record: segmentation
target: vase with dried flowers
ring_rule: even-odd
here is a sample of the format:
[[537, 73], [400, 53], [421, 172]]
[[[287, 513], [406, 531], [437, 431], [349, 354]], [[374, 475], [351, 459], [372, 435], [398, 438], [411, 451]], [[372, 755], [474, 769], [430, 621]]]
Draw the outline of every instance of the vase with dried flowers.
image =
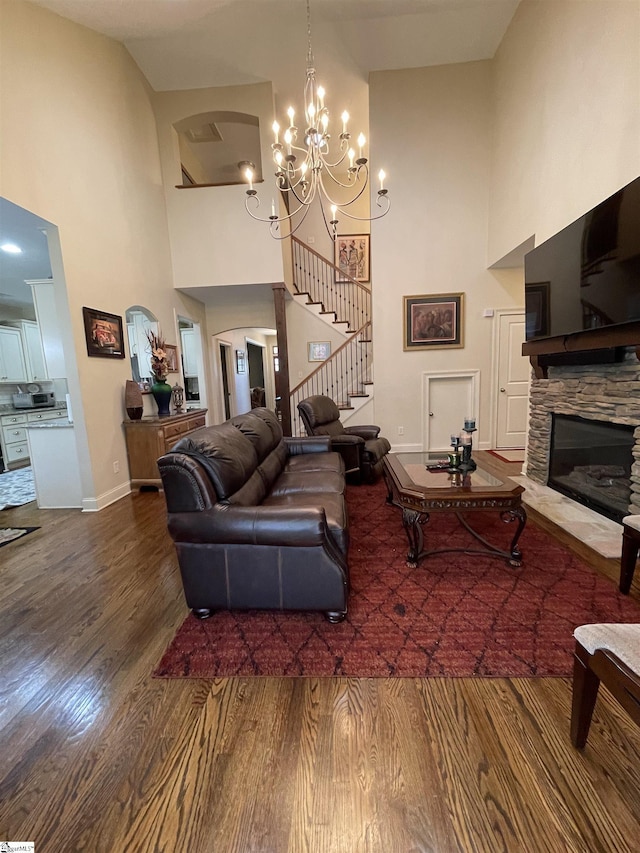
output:
[[154, 381], [150, 389], [158, 407], [158, 416], [170, 415], [171, 387], [166, 381], [169, 370], [169, 366], [165, 346], [165, 342], [160, 330], [156, 332], [148, 328], [146, 335], [151, 348], [151, 357], [150, 366]]

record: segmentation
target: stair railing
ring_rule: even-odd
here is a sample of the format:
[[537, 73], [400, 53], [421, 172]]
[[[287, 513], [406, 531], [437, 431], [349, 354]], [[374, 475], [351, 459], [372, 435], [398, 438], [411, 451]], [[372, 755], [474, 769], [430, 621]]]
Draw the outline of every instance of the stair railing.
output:
[[292, 425], [292, 435], [303, 436], [306, 432], [297, 408], [298, 403], [310, 396], [317, 395], [325, 395], [335, 401], [339, 408], [349, 408], [349, 396], [366, 396], [365, 384], [371, 381], [372, 353], [371, 322], [367, 321], [359, 328], [323, 363], [290, 392], [290, 405]]
[[298, 294], [308, 294], [310, 302], [322, 305], [322, 310], [327, 313], [334, 313], [337, 322], [348, 322], [348, 332], [354, 332], [371, 320], [371, 290], [341, 268], [324, 258], [293, 235], [292, 237], [293, 286]]

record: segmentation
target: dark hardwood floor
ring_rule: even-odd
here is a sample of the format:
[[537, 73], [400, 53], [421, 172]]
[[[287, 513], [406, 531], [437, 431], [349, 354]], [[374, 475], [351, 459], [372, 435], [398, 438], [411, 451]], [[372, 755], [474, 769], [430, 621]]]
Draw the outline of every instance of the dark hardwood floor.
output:
[[[563, 679], [278, 679], [160, 680], [150, 673], [187, 612], [161, 494], [134, 494], [97, 514], [37, 510], [35, 504], [0, 512], [0, 526], [39, 525], [41, 529], [0, 549], [0, 840], [34, 840], [37, 853], [174, 851], [188, 853], [394, 853], [614, 851], [637, 851], [640, 820], [640, 731], [602, 690], [586, 750], [577, 752], [569, 742], [570, 681]], [[616, 578], [616, 562], [593, 558], [598, 569]], [[640, 599], [637, 578], [631, 594]]]

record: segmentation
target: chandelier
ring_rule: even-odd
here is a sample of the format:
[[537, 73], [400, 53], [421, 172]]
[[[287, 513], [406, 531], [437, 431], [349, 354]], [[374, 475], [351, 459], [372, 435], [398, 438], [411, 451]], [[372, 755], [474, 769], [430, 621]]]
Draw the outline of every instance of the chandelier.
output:
[[[271, 235], [276, 239], [282, 239], [295, 233], [304, 221], [314, 201], [318, 199], [324, 223], [331, 240], [335, 240], [339, 213], [353, 220], [369, 222], [384, 217], [390, 208], [388, 190], [384, 187], [385, 173], [380, 169], [376, 203], [381, 212], [371, 217], [356, 216], [347, 209], [363, 195], [369, 183], [369, 165], [365, 153], [366, 138], [361, 133], [357, 140], [357, 154], [351, 143], [351, 135], [348, 131], [349, 114], [345, 111], [341, 116], [341, 131], [333, 148], [329, 131], [330, 117], [328, 108], [325, 104], [325, 89], [317, 84], [311, 42], [310, 1], [306, 0], [308, 46], [306, 78], [304, 90], [304, 119], [306, 128], [301, 135], [294, 123], [295, 112], [292, 106], [287, 109], [288, 125], [281, 136], [281, 127], [275, 120], [272, 127], [275, 139], [272, 145], [276, 190], [286, 196], [287, 216], [277, 214], [275, 198], [271, 202], [271, 214], [267, 217], [258, 216], [260, 201], [253, 186], [254, 177], [253, 164], [244, 161], [239, 164], [249, 185], [246, 191], [245, 207], [252, 218], [270, 224]], [[285, 221], [291, 226], [284, 235], [279, 227]], [[299, 216], [299, 220], [293, 227], [293, 221]]]

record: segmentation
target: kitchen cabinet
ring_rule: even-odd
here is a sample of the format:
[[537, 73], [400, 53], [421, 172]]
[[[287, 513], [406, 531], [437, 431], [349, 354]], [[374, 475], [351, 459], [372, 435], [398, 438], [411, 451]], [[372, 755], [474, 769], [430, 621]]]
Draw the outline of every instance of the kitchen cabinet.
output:
[[183, 364], [184, 377], [198, 376], [197, 339], [194, 331], [190, 329], [180, 331], [181, 336]]
[[124, 426], [130, 476], [132, 487], [149, 486], [160, 488], [162, 484], [157, 466], [157, 459], [169, 451], [177, 441], [205, 425], [206, 408], [198, 411], [163, 417], [153, 416], [135, 420], [124, 420]]
[[29, 460], [28, 444], [26, 435], [27, 415], [16, 413], [0, 416], [0, 433], [2, 444], [2, 453], [7, 469], [16, 468], [28, 464]]
[[30, 381], [41, 381], [48, 378], [40, 330], [37, 323], [30, 321], [21, 321], [20, 326], [24, 348], [27, 378]]
[[41, 508], [82, 508], [82, 490], [73, 424], [65, 420], [59, 424], [52, 418], [42, 423], [27, 423], [27, 434], [32, 464], [37, 505]]
[[0, 416], [0, 440], [2, 447], [2, 454], [7, 469], [22, 467], [30, 462], [30, 456], [26, 431], [29, 425], [42, 422], [58, 420], [62, 422], [67, 420], [67, 408], [47, 410], [35, 410], [6, 413]]
[[27, 378], [21, 331], [16, 328], [5, 326], [0, 326], [0, 382], [24, 382]]

